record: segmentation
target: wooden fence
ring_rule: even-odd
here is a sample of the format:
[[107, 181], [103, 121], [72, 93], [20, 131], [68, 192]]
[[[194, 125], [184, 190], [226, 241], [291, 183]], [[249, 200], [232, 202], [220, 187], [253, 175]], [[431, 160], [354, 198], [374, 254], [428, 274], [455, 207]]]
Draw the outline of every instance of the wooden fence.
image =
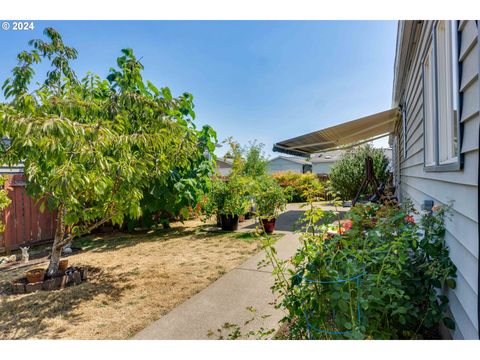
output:
[[56, 218], [56, 213], [45, 209], [43, 213], [40, 210], [40, 203], [27, 195], [25, 188], [25, 179], [23, 175], [19, 174], [9, 175], [4, 187], [8, 192], [8, 196], [12, 200], [9, 206], [1, 214], [2, 220], [6, 227], [4, 233], [0, 235], [0, 253], [7, 253], [20, 247], [51, 241], [54, 237]]

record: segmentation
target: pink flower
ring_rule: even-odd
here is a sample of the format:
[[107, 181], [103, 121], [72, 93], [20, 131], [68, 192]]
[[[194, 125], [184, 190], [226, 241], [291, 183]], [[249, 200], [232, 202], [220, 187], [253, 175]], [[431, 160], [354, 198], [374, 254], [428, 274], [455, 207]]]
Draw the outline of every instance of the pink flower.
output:
[[415, 224], [413, 223], [415, 223], [414, 217], [410, 215], [409, 215], [405, 217], [405, 221], [411, 223]]

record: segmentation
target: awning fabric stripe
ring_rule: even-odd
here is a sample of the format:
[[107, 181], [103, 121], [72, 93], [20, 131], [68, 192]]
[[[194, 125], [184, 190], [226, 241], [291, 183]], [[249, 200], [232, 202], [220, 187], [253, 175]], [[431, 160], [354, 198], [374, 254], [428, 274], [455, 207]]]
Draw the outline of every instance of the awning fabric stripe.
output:
[[366, 142], [389, 134], [393, 132], [394, 127], [398, 112], [396, 108], [388, 110], [334, 126], [290, 139], [276, 143], [273, 148], [274, 151], [295, 155], [303, 156], [339, 148], [349, 147], [349, 146]]

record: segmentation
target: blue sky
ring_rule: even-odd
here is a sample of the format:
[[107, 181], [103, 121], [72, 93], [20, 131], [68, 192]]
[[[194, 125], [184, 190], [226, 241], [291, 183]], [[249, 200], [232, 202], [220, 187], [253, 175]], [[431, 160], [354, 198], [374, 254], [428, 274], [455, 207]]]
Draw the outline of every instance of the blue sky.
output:
[[175, 95], [187, 91], [193, 94], [198, 124], [210, 124], [217, 131], [220, 141], [231, 135], [243, 145], [255, 139], [265, 144], [267, 155], [275, 156], [271, 151], [272, 143], [390, 108], [396, 33], [396, 22], [392, 21], [36, 21], [34, 31], [0, 31], [0, 83], [4, 81], [16, 63], [16, 53], [28, 47], [28, 39], [42, 37], [43, 28], [51, 26], [61, 32], [65, 43], [79, 50], [79, 58], [72, 64], [79, 75], [84, 75], [88, 70], [105, 77], [110, 67], [114, 66], [122, 48], [132, 47], [145, 66], [144, 77], [159, 86], [168, 86]]

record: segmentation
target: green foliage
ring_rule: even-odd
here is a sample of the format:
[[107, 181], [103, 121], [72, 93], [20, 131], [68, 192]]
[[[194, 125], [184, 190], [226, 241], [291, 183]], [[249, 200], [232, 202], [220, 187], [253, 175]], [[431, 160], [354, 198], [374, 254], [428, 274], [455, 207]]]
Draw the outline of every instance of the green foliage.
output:
[[309, 173], [304, 174], [289, 172], [283, 172], [279, 173], [276, 173], [272, 175], [279, 185], [286, 190], [290, 197], [291, 201], [296, 202], [304, 202], [314, 198], [317, 201], [324, 199], [326, 194], [325, 191], [325, 184], [322, 183], [315, 174]]
[[[4, 188], [6, 180], [6, 176], [0, 176], [0, 214], [11, 202], [11, 201], [5, 188]], [[4, 230], [5, 232], [5, 223], [4, 225], [0, 218], [0, 235]]]
[[264, 155], [263, 150], [264, 144], [258, 143], [255, 140], [243, 149], [243, 153], [245, 158], [242, 175], [246, 176], [255, 177], [259, 177], [267, 175], [267, 167], [268, 161]]
[[373, 160], [374, 171], [378, 182], [386, 182], [388, 179], [388, 173], [387, 168], [389, 162], [382, 149], [373, 148], [370, 144], [361, 146], [356, 147], [345, 153], [341, 159], [335, 163], [331, 170], [330, 177], [334, 190], [338, 192], [343, 199], [353, 199], [358, 191], [365, 176], [365, 157], [370, 156]]
[[250, 204], [248, 193], [249, 188], [252, 186], [251, 179], [249, 178], [238, 176], [232, 176], [225, 180], [217, 178], [213, 180], [209, 191], [206, 195], [205, 203], [203, 204], [203, 208], [207, 216], [220, 215], [242, 215], [247, 212]]
[[[267, 257], [275, 268], [276, 281], [273, 288], [279, 295], [280, 301], [278, 306], [286, 310], [287, 314], [283, 321], [289, 324], [290, 337], [298, 338], [402, 339], [414, 339], [426, 337], [435, 332], [440, 322], [450, 327], [453, 322], [446, 315], [448, 300], [440, 291], [446, 287], [455, 287], [456, 268], [450, 259], [444, 238], [445, 232], [444, 220], [448, 213], [449, 207], [437, 208], [433, 214], [423, 213], [419, 222], [415, 223], [410, 206], [369, 204], [355, 206], [348, 215], [349, 225], [338, 226], [337, 235], [331, 235], [332, 226], [310, 223], [317, 231], [306, 231], [302, 237], [302, 245], [292, 260], [293, 268], [277, 257], [274, 248], [266, 242]], [[309, 334], [305, 314], [307, 314], [310, 326], [332, 332], [328, 334], [313, 331]], [[353, 281], [338, 282], [342, 279], [350, 279], [361, 274], [359, 286]], [[361, 320], [357, 314], [357, 305], [361, 310]], [[334, 334], [334, 332], [345, 332], [345, 334]]]
[[210, 177], [214, 170], [213, 161], [207, 155], [213, 151], [216, 139], [216, 135], [212, 128], [205, 127], [195, 133], [199, 141], [199, 145], [189, 155], [189, 162], [174, 167], [167, 173], [152, 180], [151, 185], [144, 189], [142, 202], [141, 200], [142, 215], [140, 219], [128, 218], [128, 228], [143, 227], [148, 227], [153, 225], [158, 221], [167, 226], [170, 219], [179, 217], [188, 218], [191, 214], [192, 209], [199, 207], [205, 193], [208, 193], [211, 182]]
[[237, 175], [251, 177], [257, 177], [267, 175], [267, 167], [268, 161], [263, 152], [264, 144], [254, 141], [243, 147], [231, 137], [224, 142], [228, 143], [230, 148], [224, 157], [227, 159], [231, 159], [233, 164], [232, 171], [232, 175]]
[[288, 200], [288, 198], [283, 189], [271, 176], [265, 175], [255, 179], [255, 183], [253, 191], [253, 198], [256, 205], [256, 211], [259, 218], [272, 220], [271, 219], [278, 217], [279, 213], [284, 210]]
[[[117, 60], [117, 68], [111, 68], [106, 80], [89, 73], [79, 81], [69, 62], [77, 57], [77, 51], [65, 45], [60, 35], [49, 27], [44, 33], [50, 41], [31, 40], [32, 50], [20, 53], [18, 57], [19, 65], [13, 69], [13, 76], [5, 81], [3, 88], [6, 98], [11, 101], [0, 105], [0, 136], [10, 139], [9, 144], [2, 144], [1, 162], [11, 165], [23, 162], [29, 194], [37, 199], [46, 198], [49, 206], [60, 210], [57, 232], [59, 238], [63, 240], [63, 232], [68, 231], [67, 241], [108, 221], [119, 224], [126, 218], [139, 218], [142, 214], [155, 211], [145, 206], [147, 201], [169, 193], [174, 212], [198, 198], [197, 187], [204, 187], [213, 165], [206, 158], [206, 151], [214, 153], [215, 132], [207, 126], [199, 130], [194, 126], [193, 95], [186, 93], [174, 98], [168, 88], [159, 89], [149, 81], [145, 83], [141, 74], [143, 66], [130, 49], [123, 49], [122, 54]], [[52, 65], [43, 84], [33, 88], [30, 83], [34, 72], [33, 65], [47, 60]]]

